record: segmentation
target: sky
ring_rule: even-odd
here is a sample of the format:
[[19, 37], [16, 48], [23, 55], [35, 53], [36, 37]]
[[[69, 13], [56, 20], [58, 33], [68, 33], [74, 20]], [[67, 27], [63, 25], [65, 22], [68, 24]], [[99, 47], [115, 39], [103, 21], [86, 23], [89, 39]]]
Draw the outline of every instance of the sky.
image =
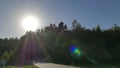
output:
[[95, 27], [95, 26], [99, 24], [100, 25], [102, 29], [107, 29], [113, 26], [114, 22], [115, 23], [120, 26], [120, 0], [0, 0], [0, 38], [4, 38], [17, 37], [19, 38], [25, 34], [26, 32], [21, 25], [22, 18], [28, 15], [32, 15], [38, 18], [39, 20], [39, 28], [43, 28], [43, 27], [48, 25], [51, 23], [55, 23], [56, 25], [60, 22], [62, 21], [66, 24], [67, 24], [70, 29], [71, 27], [72, 21], [76, 19], [82, 26], [83, 27], [89, 28], [91, 29]]

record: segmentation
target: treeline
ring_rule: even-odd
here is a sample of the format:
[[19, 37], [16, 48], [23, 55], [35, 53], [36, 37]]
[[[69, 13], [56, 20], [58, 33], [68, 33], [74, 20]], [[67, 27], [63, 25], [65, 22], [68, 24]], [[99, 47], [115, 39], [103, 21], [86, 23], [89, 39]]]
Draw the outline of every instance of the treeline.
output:
[[[66, 24], [63, 23], [65, 22], [60, 22], [57, 27], [56, 24], [50, 24], [50, 25], [43, 28], [44, 29], [39, 29], [35, 32], [26, 32], [26, 35], [22, 36], [20, 39], [14, 38], [6, 39], [8, 38], [2, 39], [0, 39], [0, 56], [2, 60], [4, 58], [8, 60], [8, 64], [10, 60], [11, 61], [16, 61], [16, 63], [20, 63], [18, 62], [17, 62], [19, 55], [24, 47], [26, 39], [28, 39], [27, 43], [25, 44], [27, 45], [25, 50], [24, 51], [25, 53], [23, 54], [26, 56], [25, 54], [28, 54], [31, 60], [35, 59], [37, 57], [44, 58], [48, 58], [49, 55], [49, 62], [59, 63], [63, 64], [74, 65], [78, 65], [76, 66], [82, 65], [101, 64], [119, 64], [120, 62], [120, 52], [119, 54], [120, 48], [120, 28], [118, 25], [114, 24], [111, 28], [104, 30], [101, 29], [99, 25], [92, 29], [85, 29], [87, 28], [80, 26], [82, 25], [75, 20], [72, 23], [72, 28], [70, 29], [68, 29]], [[74, 51], [73, 53], [71, 50], [71, 46], [75, 46], [72, 49], [76, 49], [75, 53]], [[35, 53], [28, 53], [33, 51]], [[35, 48], [37, 49], [34, 49]], [[30, 56], [31, 55], [33, 56]]]

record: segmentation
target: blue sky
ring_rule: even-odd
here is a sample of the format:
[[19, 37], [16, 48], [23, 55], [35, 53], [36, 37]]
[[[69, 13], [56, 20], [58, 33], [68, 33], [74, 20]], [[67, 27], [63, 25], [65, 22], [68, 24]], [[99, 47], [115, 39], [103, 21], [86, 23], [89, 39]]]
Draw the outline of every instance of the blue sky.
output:
[[113, 24], [115, 23], [119, 25], [120, 27], [120, 0], [0, 0], [0, 38], [11, 37], [20, 37], [25, 34], [26, 31], [25, 31], [21, 25], [21, 20], [24, 16], [29, 15], [33, 15], [37, 17], [42, 22], [39, 22], [40, 24], [39, 28], [43, 27], [52, 23], [58, 24], [59, 22], [64, 21], [68, 26], [70, 29], [72, 21], [75, 19], [79, 22], [80, 22], [83, 27], [90, 28], [90, 29], [94, 27], [99, 24], [100, 24], [101, 28], [106, 29], [112, 27]]

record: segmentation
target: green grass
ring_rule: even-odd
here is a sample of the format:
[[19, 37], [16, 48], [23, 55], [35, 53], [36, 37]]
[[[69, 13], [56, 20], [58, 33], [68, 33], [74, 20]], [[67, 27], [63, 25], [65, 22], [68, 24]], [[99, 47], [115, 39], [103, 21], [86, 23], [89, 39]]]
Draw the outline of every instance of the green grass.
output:
[[0, 67], [1, 68], [39, 68], [37, 66], [33, 65], [25, 65], [21, 67], [13, 66], [8, 66]]

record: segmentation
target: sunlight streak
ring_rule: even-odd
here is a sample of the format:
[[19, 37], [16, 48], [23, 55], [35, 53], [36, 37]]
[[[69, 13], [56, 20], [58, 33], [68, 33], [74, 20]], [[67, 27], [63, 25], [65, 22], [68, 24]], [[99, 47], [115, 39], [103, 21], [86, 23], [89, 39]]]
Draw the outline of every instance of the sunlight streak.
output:
[[37, 38], [36, 34], [33, 32], [28, 32], [30, 33], [26, 34], [26, 37], [25, 42], [21, 50], [20, 57], [19, 55], [20, 59], [19, 65], [28, 64], [31, 62], [32, 62], [32, 59], [33, 61], [36, 57], [39, 58], [40, 58], [44, 56], [47, 56], [47, 54], [43, 46], [41, 45], [44, 45], [40, 42], [39, 38]]

